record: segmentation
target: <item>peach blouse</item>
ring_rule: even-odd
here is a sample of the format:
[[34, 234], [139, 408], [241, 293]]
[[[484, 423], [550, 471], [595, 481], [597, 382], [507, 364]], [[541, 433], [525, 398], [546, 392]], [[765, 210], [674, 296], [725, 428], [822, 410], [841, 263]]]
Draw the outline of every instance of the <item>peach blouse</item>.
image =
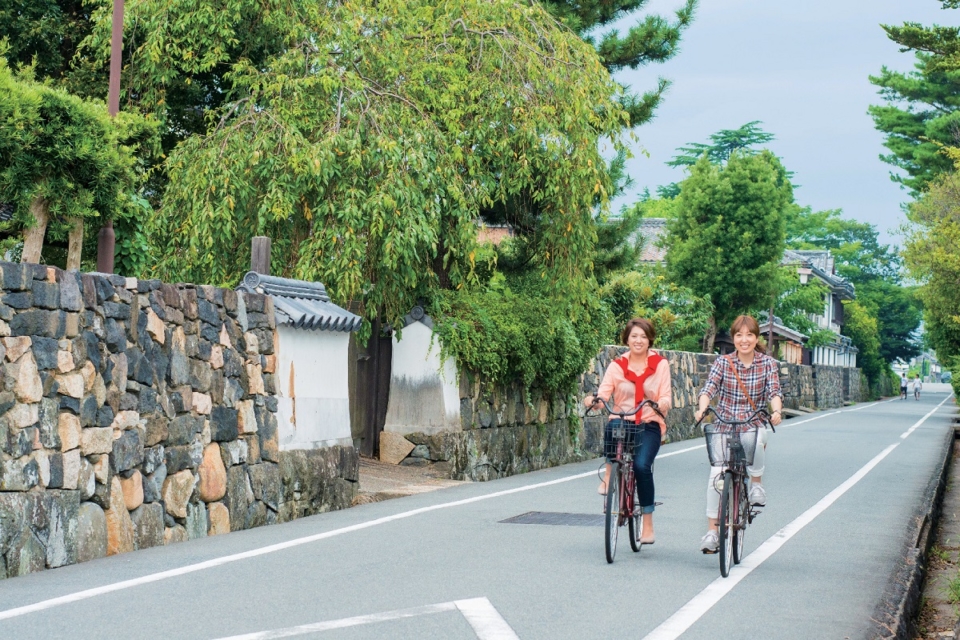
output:
[[[636, 405], [636, 385], [626, 378], [622, 366], [614, 360], [607, 368], [597, 392], [597, 397], [609, 402], [612, 393], [614, 407], [618, 410], [628, 411]], [[643, 397], [657, 403], [660, 411], [665, 415], [672, 406], [672, 388], [669, 364], [664, 357], [658, 364], [654, 372], [643, 381]], [[657, 422], [660, 426], [662, 434], [666, 432], [665, 421], [648, 406], [641, 410], [641, 422]], [[628, 358], [627, 353], [620, 358]]]

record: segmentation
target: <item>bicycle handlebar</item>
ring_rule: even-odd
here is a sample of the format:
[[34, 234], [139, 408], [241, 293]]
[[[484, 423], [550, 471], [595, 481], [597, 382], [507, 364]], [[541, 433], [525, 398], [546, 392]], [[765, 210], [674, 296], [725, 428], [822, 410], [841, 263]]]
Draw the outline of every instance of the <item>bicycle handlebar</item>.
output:
[[646, 399], [629, 411], [616, 411], [614, 406], [610, 401], [594, 396], [594, 402], [585, 410], [589, 412], [594, 407], [599, 404], [606, 408], [610, 415], [617, 416], [623, 419], [636, 415], [644, 406], [648, 406], [661, 417], [665, 419], [663, 415], [659, 410], [657, 403], [651, 400]]
[[712, 413], [722, 423], [731, 426], [738, 426], [751, 423], [757, 418], [760, 417], [770, 425], [771, 429], [776, 433], [775, 429], [770, 419], [770, 414], [763, 408], [755, 410], [747, 419], [740, 421], [729, 420], [720, 415], [713, 407], [708, 406], [704, 412], [703, 416], [697, 421], [695, 426], [700, 427], [707, 416]]

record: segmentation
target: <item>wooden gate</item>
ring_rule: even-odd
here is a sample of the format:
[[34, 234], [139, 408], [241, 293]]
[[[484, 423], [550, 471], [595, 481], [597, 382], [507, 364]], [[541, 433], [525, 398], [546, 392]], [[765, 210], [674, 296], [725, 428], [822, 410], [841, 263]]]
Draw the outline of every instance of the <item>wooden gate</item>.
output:
[[376, 457], [379, 453], [378, 441], [385, 423], [390, 385], [392, 357], [392, 332], [389, 328], [385, 329], [379, 321], [374, 321], [370, 338], [365, 346], [360, 346], [352, 337], [350, 345], [350, 365], [349, 386], [352, 434], [359, 447], [360, 454], [367, 457]]

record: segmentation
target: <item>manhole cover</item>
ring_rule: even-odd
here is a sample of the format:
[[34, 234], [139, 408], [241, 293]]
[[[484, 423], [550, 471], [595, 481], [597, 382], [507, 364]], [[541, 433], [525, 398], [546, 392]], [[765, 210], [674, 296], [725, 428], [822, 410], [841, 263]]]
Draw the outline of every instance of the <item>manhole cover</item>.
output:
[[604, 526], [604, 514], [566, 513], [530, 511], [501, 521], [501, 523], [567, 526]]

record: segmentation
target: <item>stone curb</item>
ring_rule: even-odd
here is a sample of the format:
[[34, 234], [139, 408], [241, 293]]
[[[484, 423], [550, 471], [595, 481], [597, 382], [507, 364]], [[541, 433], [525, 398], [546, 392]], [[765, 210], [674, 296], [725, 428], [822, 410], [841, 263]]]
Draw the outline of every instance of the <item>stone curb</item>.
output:
[[934, 542], [955, 441], [959, 432], [951, 427], [944, 438], [942, 453], [924, 492], [924, 496], [910, 521], [904, 540], [902, 556], [887, 582], [883, 595], [873, 614], [871, 627], [863, 637], [872, 639], [886, 639], [907, 640], [916, 636], [916, 623], [919, 612], [924, 578], [926, 574], [928, 554]]

